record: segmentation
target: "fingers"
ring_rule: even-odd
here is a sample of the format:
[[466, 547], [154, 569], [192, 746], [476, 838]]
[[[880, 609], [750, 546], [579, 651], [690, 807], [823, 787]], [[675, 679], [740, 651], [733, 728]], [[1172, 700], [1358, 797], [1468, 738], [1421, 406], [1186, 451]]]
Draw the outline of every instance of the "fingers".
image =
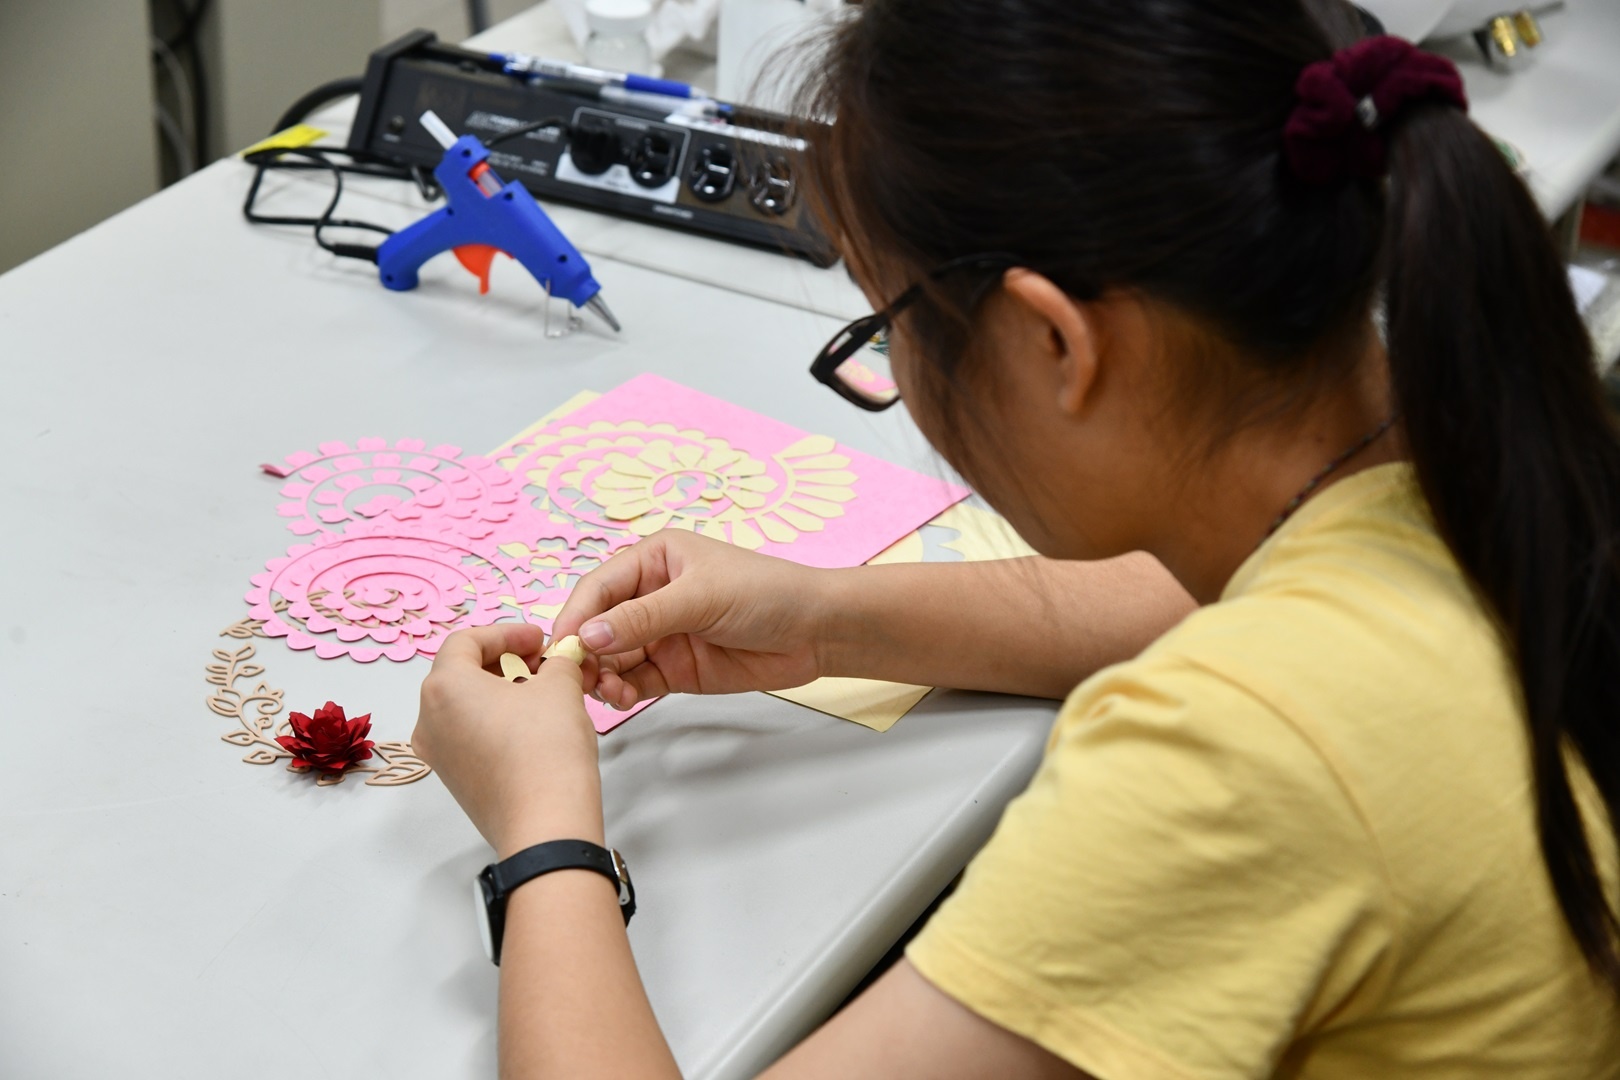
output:
[[565, 682], [570, 684], [575, 693], [583, 695], [584, 678], [580, 666], [567, 656], [558, 655], [545, 659], [540, 665], [539, 671], [527, 682], [541, 687], [556, 686]]
[[631, 669], [647, 660], [647, 652], [645, 648], [636, 648], [620, 653], [591, 658], [597, 663], [599, 672], [608, 672], [617, 673]]
[[672, 690], [663, 672], [653, 663], [641, 663], [622, 672], [602, 672], [596, 687], [598, 699], [617, 709], [627, 710], [641, 701], [667, 696]]
[[432, 667], [434, 672], [491, 667], [498, 664], [501, 653], [511, 652], [528, 659], [538, 656], [544, 644], [544, 634], [539, 627], [527, 623], [503, 622], [481, 627], [459, 630], [448, 636], [439, 648]]
[[665, 530], [623, 551], [580, 581], [552, 627], [558, 637], [577, 634], [592, 653], [618, 654], [647, 644], [674, 633], [701, 633], [713, 623], [716, 613], [725, 603], [712, 586], [725, 578], [711, 574], [708, 588], [697, 582], [693, 562], [710, 567], [712, 559], [729, 557], [736, 551], [725, 543], [678, 530]]
[[701, 634], [713, 625], [717, 598], [713, 590], [704, 588], [689, 578], [681, 578], [652, 593], [626, 600], [602, 614], [592, 618], [580, 628], [579, 637], [590, 650], [599, 654], [618, 654], [645, 647], [663, 638], [676, 634]]
[[601, 566], [587, 574], [574, 588], [553, 624], [554, 633], [558, 638], [576, 633], [584, 623], [637, 595], [655, 590], [668, 583], [667, 566], [662, 554], [665, 541], [662, 535], [655, 535], [617, 553]]

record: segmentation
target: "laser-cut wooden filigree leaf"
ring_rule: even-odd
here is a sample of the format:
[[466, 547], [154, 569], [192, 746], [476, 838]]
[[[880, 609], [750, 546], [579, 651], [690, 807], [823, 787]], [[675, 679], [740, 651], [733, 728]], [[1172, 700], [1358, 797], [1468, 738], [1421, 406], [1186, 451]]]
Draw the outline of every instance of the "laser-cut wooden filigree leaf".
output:
[[432, 769], [416, 755], [408, 742], [384, 741], [376, 743], [373, 752], [386, 764], [366, 780], [367, 786], [398, 786], [414, 782], [426, 776]]
[[[284, 691], [259, 680], [248, 691], [241, 688], [265, 673], [263, 665], [255, 662], [256, 648], [250, 643], [234, 649], [212, 649], [213, 661], [205, 665], [205, 681], [216, 688], [205, 700], [212, 712], [237, 722], [237, 728], [220, 736], [222, 741], [251, 750], [241, 760], [252, 765], [269, 765], [284, 760], [291, 761], [293, 755], [278, 743], [274, 736], [290, 731], [287, 720], [278, 720], [284, 709]], [[341, 783], [347, 773], [369, 773], [368, 786], [399, 786], [419, 780], [432, 770], [414, 753], [408, 741], [377, 742], [374, 751], [382, 766], [364, 765], [352, 767], [344, 773], [320, 773], [315, 785], [323, 787]], [[237, 639], [267, 636], [256, 628], [243, 628], [248, 619], [228, 626], [220, 635]], [[289, 765], [289, 771], [303, 773], [311, 770]]]

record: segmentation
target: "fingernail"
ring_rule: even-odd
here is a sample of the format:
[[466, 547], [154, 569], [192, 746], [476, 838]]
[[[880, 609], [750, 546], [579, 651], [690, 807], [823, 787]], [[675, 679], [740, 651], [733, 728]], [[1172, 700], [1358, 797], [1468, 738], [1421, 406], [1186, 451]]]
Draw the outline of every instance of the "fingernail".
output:
[[614, 633], [611, 625], [603, 621], [593, 621], [586, 624], [579, 630], [579, 636], [586, 646], [594, 651], [599, 651], [611, 645], [614, 639]]

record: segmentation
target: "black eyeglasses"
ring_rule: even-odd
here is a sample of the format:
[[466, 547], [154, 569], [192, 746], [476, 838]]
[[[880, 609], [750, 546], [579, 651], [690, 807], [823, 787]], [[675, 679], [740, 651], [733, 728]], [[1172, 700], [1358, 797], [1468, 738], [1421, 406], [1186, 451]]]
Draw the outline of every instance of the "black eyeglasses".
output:
[[[923, 283], [915, 283], [880, 311], [853, 321], [839, 331], [820, 352], [809, 369], [812, 376], [858, 407], [873, 412], [889, 408], [899, 400], [899, 389], [893, 380], [889, 356], [889, 332], [894, 319], [923, 295]], [[928, 273], [927, 279], [936, 281], [961, 271], [998, 272], [1020, 264], [1017, 257], [1006, 253], [983, 253], [949, 260]], [[998, 278], [991, 278], [976, 291], [969, 306], [975, 308]]]

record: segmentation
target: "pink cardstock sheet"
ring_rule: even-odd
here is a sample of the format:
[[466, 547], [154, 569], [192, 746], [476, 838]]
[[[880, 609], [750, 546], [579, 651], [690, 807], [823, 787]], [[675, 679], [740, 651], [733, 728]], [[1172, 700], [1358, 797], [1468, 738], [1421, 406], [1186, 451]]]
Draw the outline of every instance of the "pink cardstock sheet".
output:
[[591, 538], [610, 552], [665, 528], [680, 528], [811, 566], [827, 568], [857, 566], [968, 495], [962, 487], [913, 472], [663, 378], [646, 373], [584, 405], [504, 450], [497, 459], [525, 488], [536, 514], [529, 518], [574, 545]]

